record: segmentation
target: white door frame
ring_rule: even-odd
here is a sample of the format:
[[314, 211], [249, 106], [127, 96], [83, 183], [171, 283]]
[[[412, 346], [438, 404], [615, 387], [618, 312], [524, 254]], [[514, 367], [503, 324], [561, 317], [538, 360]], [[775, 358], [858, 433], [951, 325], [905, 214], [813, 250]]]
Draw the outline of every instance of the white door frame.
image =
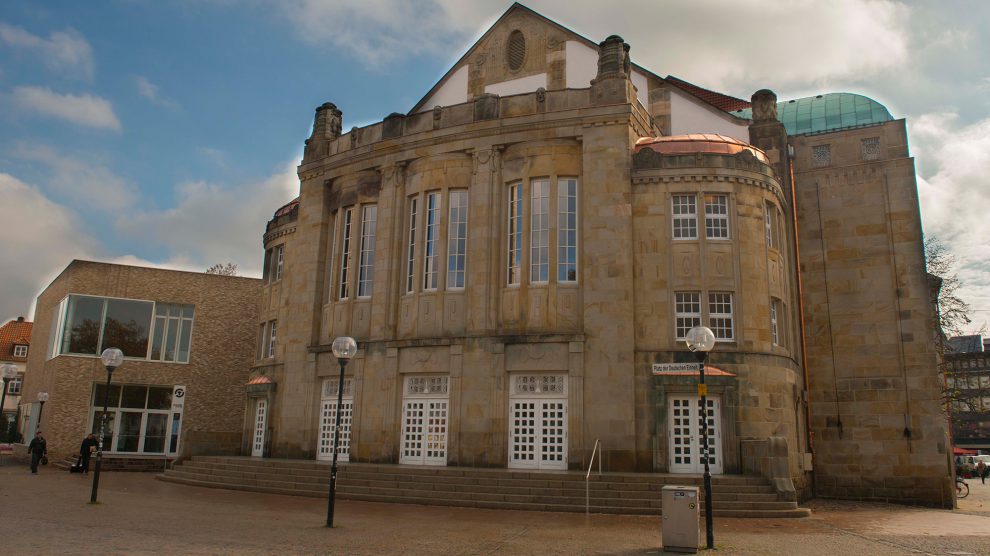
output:
[[558, 373], [510, 375], [508, 443], [508, 468], [567, 470], [568, 459], [567, 374]]
[[[324, 379], [320, 407], [320, 426], [317, 449], [317, 460], [332, 461], [334, 436], [334, 427], [336, 420], [336, 410], [339, 378], [334, 378]], [[353, 379], [348, 377], [344, 381], [341, 404], [343, 408], [341, 416], [341, 434], [338, 449], [338, 461], [349, 462], [349, 451], [351, 436], [353, 408]]]
[[405, 377], [402, 408], [400, 450], [399, 464], [446, 466], [447, 462], [450, 421], [449, 408], [449, 377], [445, 375], [415, 375]]
[[266, 438], [268, 414], [268, 401], [266, 397], [260, 397], [255, 399], [252, 423], [252, 432], [251, 457], [264, 457], [264, 447]]
[[[692, 394], [669, 394], [667, 401], [668, 468], [670, 473], [702, 473], [704, 469], [702, 454], [702, 438], [699, 415], [700, 397]], [[723, 470], [723, 453], [721, 426], [721, 396], [711, 394], [707, 399], [709, 410], [708, 423], [709, 431], [708, 440], [710, 473], [721, 474]]]

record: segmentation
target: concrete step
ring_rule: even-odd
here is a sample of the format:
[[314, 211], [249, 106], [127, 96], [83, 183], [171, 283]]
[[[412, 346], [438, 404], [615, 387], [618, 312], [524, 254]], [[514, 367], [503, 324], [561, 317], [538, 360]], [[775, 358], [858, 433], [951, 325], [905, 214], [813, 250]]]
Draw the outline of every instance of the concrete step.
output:
[[[340, 466], [336, 493], [340, 498], [381, 502], [546, 511], [585, 511], [585, 473], [385, 465], [379, 464], [345, 463]], [[161, 480], [188, 485], [325, 498], [329, 485], [329, 464], [324, 462], [226, 457], [200, 457], [196, 456], [158, 476]], [[636, 474], [606, 473], [602, 475], [592, 474], [587, 484], [591, 510], [602, 513], [654, 515], [661, 512], [661, 491], [664, 485], [701, 485], [701, 476], [685, 475]], [[726, 476], [713, 477], [713, 510], [716, 515], [760, 517], [804, 517], [811, 513], [792, 502], [778, 500], [770, 485], [762, 477]]]

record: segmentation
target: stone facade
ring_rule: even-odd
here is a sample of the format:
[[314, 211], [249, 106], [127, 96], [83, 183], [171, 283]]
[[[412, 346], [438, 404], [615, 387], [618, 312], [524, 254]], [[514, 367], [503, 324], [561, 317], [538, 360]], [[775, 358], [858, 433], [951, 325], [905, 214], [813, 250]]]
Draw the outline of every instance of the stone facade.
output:
[[[114, 385], [152, 385], [162, 387], [186, 386], [177, 452], [169, 457], [206, 453], [238, 454], [242, 435], [244, 386], [251, 365], [261, 281], [255, 279], [82, 261], [75, 260], [39, 295], [24, 400], [35, 400], [37, 392], [46, 391], [50, 397], [43, 410], [40, 425], [48, 441], [49, 451], [55, 458], [77, 453], [81, 440], [92, 427], [91, 407], [102, 405], [102, 399], [94, 400], [94, 386], [104, 384], [108, 376], [98, 356], [60, 355], [50, 358], [59, 304], [71, 294], [193, 306], [193, 314], [188, 363], [158, 362], [127, 357], [111, 376]], [[29, 413], [37, 417], [37, 407], [35, 403]]]
[[[749, 103], [692, 86], [690, 105], [673, 103], [687, 90], [683, 81], [649, 75], [629, 61], [629, 46], [615, 35], [597, 45], [597, 67], [586, 87], [566, 86], [576, 68], [564, 43], [586, 47], [591, 42], [515, 4], [411, 112], [344, 133], [327, 132], [343, 116], [334, 104], [321, 105], [299, 169], [300, 197], [269, 222], [264, 239], [267, 271], [260, 303], [259, 332], [242, 449], [276, 457], [329, 458], [340, 368], [329, 347], [336, 336], [356, 337], [360, 351], [345, 367], [344, 458], [368, 462], [562, 469], [585, 468], [598, 441], [607, 470], [690, 473], [698, 465], [695, 414], [697, 373], [668, 370], [694, 360], [679, 338], [691, 323], [718, 328], [720, 339], [709, 360], [716, 473], [763, 473], [783, 496], [852, 497], [951, 505], [945, 419], [938, 406], [938, 382], [914, 175], [902, 120], [791, 136], [778, 119], [776, 96], [764, 89]], [[742, 129], [747, 138], [712, 135], [661, 137], [693, 118], [721, 129]], [[425, 105], [445, 92], [463, 66], [469, 68], [464, 101], [433, 108]], [[546, 75], [546, 87], [499, 96], [491, 88]], [[727, 112], [752, 105], [752, 119]]]

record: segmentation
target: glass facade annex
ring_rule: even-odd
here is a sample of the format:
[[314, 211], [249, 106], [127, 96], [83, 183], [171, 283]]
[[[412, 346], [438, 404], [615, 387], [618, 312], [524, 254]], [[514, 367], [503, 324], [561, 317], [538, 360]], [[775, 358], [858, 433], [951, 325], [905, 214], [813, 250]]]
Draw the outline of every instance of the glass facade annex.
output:
[[[788, 135], [800, 135], [821, 133], [885, 122], [894, 119], [885, 106], [869, 98], [861, 95], [849, 93], [829, 93], [820, 95], [777, 103], [778, 118], [784, 125]], [[736, 116], [752, 120], [752, 108], [746, 108], [730, 112]]]

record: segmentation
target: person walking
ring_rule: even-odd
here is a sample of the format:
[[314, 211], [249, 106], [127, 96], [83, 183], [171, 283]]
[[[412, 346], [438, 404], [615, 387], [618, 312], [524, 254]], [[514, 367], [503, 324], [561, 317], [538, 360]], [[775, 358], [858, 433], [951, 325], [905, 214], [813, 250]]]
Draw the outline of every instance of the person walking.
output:
[[90, 458], [93, 452], [95, 452], [97, 448], [98, 442], [94, 434], [91, 433], [83, 439], [80, 448], [80, 466], [84, 474], [88, 474]]
[[990, 466], [985, 462], [981, 460], [976, 468], [981, 479], [982, 484], [986, 485], [986, 480], [990, 474]]
[[28, 448], [28, 452], [31, 456], [31, 470], [32, 474], [37, 474], [39, 464], [47, 457], [47, 443], [43, 436], [41, 431], [37, 431], [35, 437], [30, 443]]

